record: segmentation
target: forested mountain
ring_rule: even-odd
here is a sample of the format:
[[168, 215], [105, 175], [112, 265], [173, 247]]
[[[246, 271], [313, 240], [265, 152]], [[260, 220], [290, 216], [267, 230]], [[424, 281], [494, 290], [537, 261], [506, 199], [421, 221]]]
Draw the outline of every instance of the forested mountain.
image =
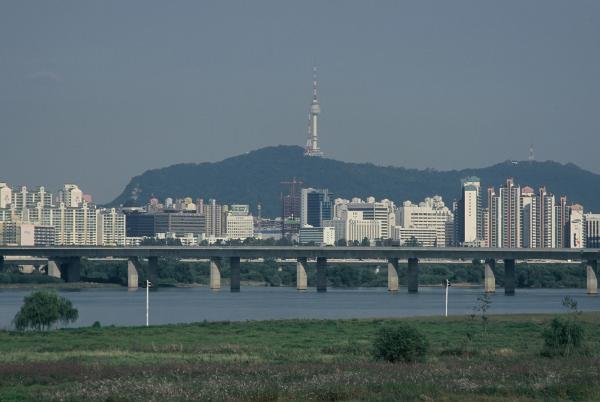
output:
[[324, 158], [310, 158], [304, 157], [302, 148], [297, 146], [274, 146], [261, 149], [213, 163], [179, 164], [163, 168], [150, 170], [132, 179], [120, 195], [110, 205], [131, 203], [133, 194], [138, 203], [145, 203], [152, 195], [162, 200], [167, 197], [180, 198], [188, 196], [192, 197], [215, 198], [221, 203], [239, 203], [250, 204], [254, 212], [259, 201], [263, 207], [263, 216], [278, 216], [281, 212], [280, 194], [288, 191], [288, 187], [280, 183], [295, 177], [303, 181], [305, 187], [327, 188], [337, 197], [345, 198], [374, 196], [378, 199], [388, 198], [400, 205], [404, 200], [419, 201], [428, 196], [442, 195], [448, 206], [460, 195], [460, 179], [471, 175], [480, 176], [484, 190], [489, 186], [499, 187], [508, 177], [513, 177], [516, 183], [522, 186], [528, 185], [536, 189], [543, 185], [556, 196], [567, 195], [569, 203], [581, 203], [586, 210], [600, 212], [600, 175], [584, 170], [573, 164], [562, 164], [550, 161], [540, 162], [505, 162], [482, 168], [446, 171], [410, 169], [390, 166], [379, 166], [369, 163], [350, 163]]

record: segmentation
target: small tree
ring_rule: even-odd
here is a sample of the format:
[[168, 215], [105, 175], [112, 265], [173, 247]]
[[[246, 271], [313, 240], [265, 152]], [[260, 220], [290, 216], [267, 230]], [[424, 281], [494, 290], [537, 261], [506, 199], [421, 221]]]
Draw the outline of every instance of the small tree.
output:
[[392, 327], [383, 327], [377, 333], [374, 342], [373, 355], [376, 359], [383, 360], [390, 362], [397, 362], [401, 361], [408, 362], [418, 361], [424, 359], [429, 348], [429, 343], [425, 335], [415, 328], [406, 324]]
[[46, 291], [37, 291], [24, 298], [24, 304], [14, 318], [13, 322], [17, 330], [24, 331], [22, 330], [31, 329], [39, 331], [48, 330], [57, 322], [65, 324], [76, 321], [78, 317], [78, 310], [72, 306], [71, 301], [63, 297], [59, 296], [54, 292]]
[[544, 346], [541, 353], [546, 356], [568, 356], [580, 349], [583, 344], [585, 335], [583, 326], [578, 322], [578, 318], [581, 313], [578, 309], [578, 305], [576, 301], [569, 296], [565, 296], [562, 302], [564, 307], [571, 311], [570, 317], [563, 319], [557, 317], [552, 320], [549, 327], [544, 330], [543, 334], [544, 342]]

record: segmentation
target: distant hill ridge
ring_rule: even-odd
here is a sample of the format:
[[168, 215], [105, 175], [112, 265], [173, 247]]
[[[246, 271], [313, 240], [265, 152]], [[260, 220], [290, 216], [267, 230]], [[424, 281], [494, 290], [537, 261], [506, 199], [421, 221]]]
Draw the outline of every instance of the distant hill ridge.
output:
[[295, 177], [303, 181], [305, 187], [327, 188], [337, 197], [348, 198], [373, 196], [378, 199], [388, 198], [400, 205], [405, 200], [417, 202], [428, 196], [441, 195], [448, 206], [460, 195], [460, 179], [472, 175], [481, 177], [483, 191], [490, 186], [499, 187], [509, 177], [513, 177], [518, 185], [538, 188], [543, 185], [556, 196], [567, 195], [569, 203], [581, 203], [586, 210], [600, 212], [600, 175], [582, 169], [572, 163], [564, 164], [551, 161], [537, 162], [502, 162], [489, 167], [447, 171], [425, 170], [377, 166], [370, 163], [349, 163], [326, 158], [304, 158], [302, 147], [281, 145], [267, 147], [212, 163], [189, 163], [149, 170], [133, 178], [123, 191], [110, 205], [119, 205], [131, 200], [134, 189], [140, 202], [145, 203], [152, 195], [162, 200], [167, 197], [179, 198], [189, 197], [216, 198], [218, 202], [228, 204], [235, 203], [250, 204], [252, 209], [260, 202], [264, 216], [277, 216], [281, 214], [280, 194], [287, 192], [289, 188], [279, 183]]

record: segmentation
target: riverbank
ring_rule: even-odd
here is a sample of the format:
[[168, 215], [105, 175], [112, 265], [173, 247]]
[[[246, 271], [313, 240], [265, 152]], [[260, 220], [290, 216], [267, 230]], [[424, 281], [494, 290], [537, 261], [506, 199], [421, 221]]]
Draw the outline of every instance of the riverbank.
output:
[[[600, 393], [600, 313], [584, 313], [579, 318], [586, 332], [586, 354], [566, 358], [547, 358], [540, 355], [542, 344], [541, 333], [555, 315], [511, 315], [490, 317], [485, 332], [479, 317], [471, 317], [347, 320], [295, 320], [203, 323], [141, 327], [118, 327], [63, 329], [44, 334], [0, 331], [0, 400], [273, 400], [558, 400], [563, 399], [598, 400]], [[425, 362], [393, 365], [374, 361], [370, 354], [374, 332], [382, 326], [400, 322], [408, 322], [422, 331], [430, 341], [431, 350]]]

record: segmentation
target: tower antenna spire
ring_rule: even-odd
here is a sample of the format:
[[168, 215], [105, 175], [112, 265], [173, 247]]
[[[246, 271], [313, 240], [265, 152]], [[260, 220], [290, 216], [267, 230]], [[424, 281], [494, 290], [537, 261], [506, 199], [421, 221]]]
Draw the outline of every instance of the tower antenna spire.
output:
[[318, 116], [320, 113], [320, 106], [318, 101], [317, 88], [317, 67], [313, 65], [312, 100], [309, 112], [309, 124], [307, 145], [305, 149], [305, 156], [311, 156], [322, 157], [323, 153], [319, 147], [318, 142]]

